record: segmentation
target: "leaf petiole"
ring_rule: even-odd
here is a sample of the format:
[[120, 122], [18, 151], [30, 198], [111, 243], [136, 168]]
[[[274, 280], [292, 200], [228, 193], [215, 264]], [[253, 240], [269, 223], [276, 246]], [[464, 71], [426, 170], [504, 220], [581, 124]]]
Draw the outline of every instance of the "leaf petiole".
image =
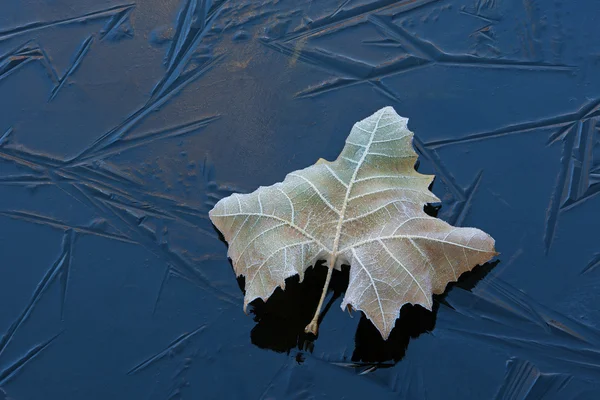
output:
[[317, 336], [318, 328], [319, 318], [321, 311], [327, 292], [330, 282], [335, 264], [335, 257], [332, 257], [328, 265], [328, 271], [319, 303], [314, 316], [310, 323], [305, 327], [305, 333], [311, 333]]

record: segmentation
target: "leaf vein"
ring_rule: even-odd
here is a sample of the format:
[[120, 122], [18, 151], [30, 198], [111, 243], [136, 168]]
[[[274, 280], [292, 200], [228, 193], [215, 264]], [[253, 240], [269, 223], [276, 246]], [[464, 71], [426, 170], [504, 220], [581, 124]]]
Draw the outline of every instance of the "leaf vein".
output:
[[334, 170], [327, 165], [325, 165], [325, 167], [332, 175], [337, 180], [345, 187], [347, 188], [348, 186], [337, 174]]
[[368, 270], [364, 265], [356, 253], [356, 252], [353, 248], [352, 251], [354, 258], [355, 258], [371, 281], [371, 283], [375, 292], [376, 297], [382, 317], [383, 324], [385, 332], [387, 329], [387, 325], [380, 298], [376, 285], [371, 275]]
[[325, 250], [331, 253], [331, 250], [316, 238], [308, 233], [302, 228], [295, 224], [293, 224], [286, 220], [281, 218], [274, 215], [271, 215], [259, 213], [231, 213], [229, 214], [212, 215], [215, 217], [222, 217], [224, 218], [229, 217], [233, 217], [243, 215], [248, 215], [261, 217], [270, 218], [280, 221], [287, 225], [296, 230], [308, 238], [314, 241]]
[[424, 290], [420, 283], [415, 277], [396, 257], [389, 249], [385, 244], [384, 242], [380, 240], [380, 243], [384, 249], [392, 259], [406, 271], [417, 285], [423, 294], [429, 305], [431, 308], [431, 299], [427, 295]]
[[313, 189], [325, 204], [333, 211], [337, 214], [340, 215], [340, 211], [332, 205], [311, 181], [305, 177], [301, 175], [290, 173], [289, 176], [297, 177], [302, 179], [312, 187]]

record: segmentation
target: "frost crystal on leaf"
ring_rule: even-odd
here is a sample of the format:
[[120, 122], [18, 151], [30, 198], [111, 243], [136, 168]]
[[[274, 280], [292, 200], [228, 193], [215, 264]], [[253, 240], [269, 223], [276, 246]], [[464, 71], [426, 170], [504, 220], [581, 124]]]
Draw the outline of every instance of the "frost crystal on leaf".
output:
[[461, 274], [495, 257], [494, 241], [489, 235], [475, 228], [456, 228], [439, 219], [428, 216], [423, 210], [425, 204], [440, 201], [427, 189], [435, 176], [417, 173], [414, 168], [417, 156], [412, 147], [413, 133], [406, 128], [408, 120], [399, 116], [392, 107], [386, 107], [354, 125], [340, 155], [332, 162], [320, 160], [314, 165], [288, 174], [283, 182], [260, 188], [249, 194], [234, 194], [219, 201], [209, 214], [212, 221], [222, 233], [229, 245], [228, 255], [232, 261], [236, 274], [246, 276], [245, 307], [256, 298], [267, 300], [277, 287], [285, 288], [285, 279], [297, 274], [303, 279], [305, 269], [323, 259], [329, 269], [319, 305], [307, 330], [316, 334], [318, 318], [333, 269], [345, 264], [350, 265], [350, 281], [342, 305], [363, 311], [379, 330], [384, 339], [388, 338], [403, 305], [407, 303], [419, 304], [430, 310], [432, 306], [432, 294], [442, 293], [449, 282], [456, 281]]

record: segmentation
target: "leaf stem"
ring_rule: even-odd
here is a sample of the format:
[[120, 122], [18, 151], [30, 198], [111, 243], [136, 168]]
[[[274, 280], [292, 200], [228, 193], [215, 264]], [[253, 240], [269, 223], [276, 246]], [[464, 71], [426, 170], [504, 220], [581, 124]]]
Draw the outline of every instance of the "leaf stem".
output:
[[336, 259], [336, 257], [332, 256], [328, 265], [328, 272], [318, 306], [312, 320], [305, 328], [305, 333], [311, 333], [317, 336], [318, 330], [318, 324], [322, 306], [324, 302], [330, 282], [332, 275]]

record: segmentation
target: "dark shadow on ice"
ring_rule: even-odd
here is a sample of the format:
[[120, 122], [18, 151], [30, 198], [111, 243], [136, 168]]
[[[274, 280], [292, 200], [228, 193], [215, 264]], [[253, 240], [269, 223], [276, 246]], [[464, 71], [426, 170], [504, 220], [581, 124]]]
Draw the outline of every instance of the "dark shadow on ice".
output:
[[399, 362], [404, 356], [410, 340], [419, 337], [422, 333], [430, 332], [434, 329], [439, 305], [445, 303], [445, 299], [454, 286], [467, 290], [471, 290], [500, 262], [496, 260], [477, 267], [461, 276], [458, 281], [448, 285], [444, 294], [433, 296], [434, 306], [431, 312], [420, 306], [408, 304], [402, 307], [399, 318], [387, 341], [384, 341], [378, 329], [362, 314], [355, 336], [355, 347], [352, 357], [352, 361], [358, 363], [381, 363], [389, 361]]
[[[303, 333], [305, 326], [311, 319], [318, 303], [327, 270], [317, 263], [317, 268], [309, 268], [306, 273], [304, 282], [300, 283], [297, 276], [287, 279], [285, 291], [277, 290], [266, 303], [260, 300], [252, 303], [253, 308], [252, 313], [257, 324], [251, 331], [251, 342], [261, 348], [269, 349], [279, 352], [289, 352], [294, 349], [312, 351], [315, 336]], [[362, 313], [355, 335], [355, 344], [352, 360], [356, 367], [385, 367], [382, 363], [400, 361], [404, 356], [410, 340], [434, 329], [439, 305], [443, 303], [450, 290], [455, 286], [470, 290], [492, 270], [499, 261], [495, 261], [477, 267], [461, 276], [458, 282], [452, 283], [442, 295], [435, 295], [433, 311], [429, 311], [420, 306], [407, 304], [401, 310], [400, 317], [386, 342], [372, 323]], [[341, 272], [334, 271], [330, 287], [333, 293], [323, 310], [321, 318], [325, 316], [333, 304], [343, 295], [348, 283], [349, 267], [345, 266]], [[243, 289], [243, 277], [240, 285]]]
[[[286, 279], [285, 290], [277, 289], [266, 303], [259, 298], [250, 304], [249, 311], [256, 323], [250, 334], [252, 343], [260, 348], [268, 349], [278, 352], [289, 352], [295, 349], [312, 352], [316, 337], [303, 331], [312, 318], [318, 304], [328, 269], [323, 266], [321, 261], [314, 266], [306, 269], [304, 281], [300, 284], [298, 275]], [[476, 267], [471, 271], [462, 274], [458, 281], [448, 285], [444, 294], [433, 296], [434, 306], [431, 312], [420, 306], [408, 304], [402, 307], [399, 318], [387, 341], [383, 339], [376, 327], [362, 314], [355, 335], [355, 345], [352, 357], [352, 363], [345, 365], [368, 371], [389, 366], [401, 360], [404, 356], [410, 340], [434, 329], [439, 305], [446, 304], [445, 299], [455, 285], [466, 290], [472, 290], [500, 261], [496, 260]], [[345, 265], [341, 271], [334, 271], [330, 283], [328, 299], [324, 306], [320, 316], [320, 322], [325, 317], [334, 303], [343, 296], [349, 282], [349, 266]], [[436, 218], [440, 205], [427, 205], [424, 210], [429, 215]], [[242, 276], [237, 278], [240, 291], [245, 292], [245, 278]], [[218, 230], [213, 226], [222, 241], [227, 244]], [[300, 353], [298, 362], [302, 362], [303, 357]]]
[[[318, 304], [328, 269], [318, 263], [314, 268], [310, 268], [306, 271], [304, 281], [300, 284], [298, 275], [287, 279], [285, 291], [277, 289], [266, 303], [260, 300], [252, 302], [254, 319], [257, 323], [251, 333], [251, 342], [261, 348], [265, 348], [280, 352], [288, 352], [295, 348], [302, 350], [311, 351], [314, 335], [304, 333], [304, 329], [311, 320]], [[342, 296], [348, 284], [349, 271], [347, 265], [340, 271], [334, 271], [331, 280], [329, 290], [333, 292], [333, 296], [330, 295], [321, 312], [320, 321], [325, 317], [335, 301]]]

